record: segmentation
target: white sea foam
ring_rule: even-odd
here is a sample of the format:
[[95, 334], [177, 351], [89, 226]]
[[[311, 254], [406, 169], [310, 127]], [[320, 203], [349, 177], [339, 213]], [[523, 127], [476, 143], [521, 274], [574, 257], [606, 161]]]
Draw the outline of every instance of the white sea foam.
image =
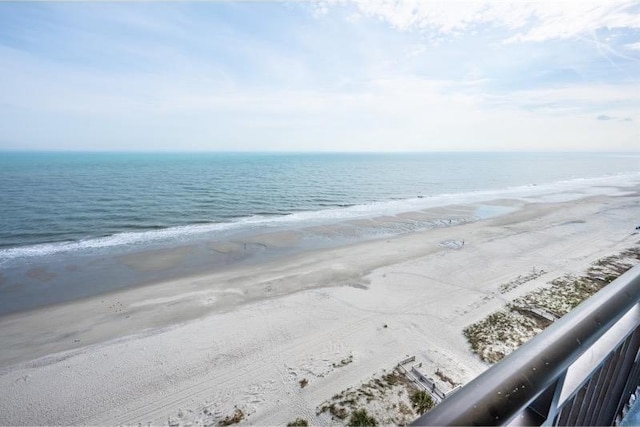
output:
[[264, 230], [271, 228], [282, 228], [335, 223], [339, 221], [388, 215], [456, 204], [468, 204], [486, 202], [500, 198], [511, 198], [529, 201], [554, 202], [567, 201], [598, 194], [625, 194], [624, 187], [640, 184], [640, 172], [595, 178], [580, 178], [541, 185], [530, 185], [494, 190], [433, 195], [408, 199], [379, 202], [313, 211], [304, 211], [281, 216], [269, 216], [257, 215], [240, 218], [232, 222], [180, 226], [151, 231], [118, 233], [110, 236], [71, 242], [48, 243], [0, 250], [0, 264], [18, 258], [39, 257], [62, 253], [92, 250], [98, 250], [124, 246], [141, 245], [157, 242], [187, 242], [195, 238], [214, 238], [238, 231]]

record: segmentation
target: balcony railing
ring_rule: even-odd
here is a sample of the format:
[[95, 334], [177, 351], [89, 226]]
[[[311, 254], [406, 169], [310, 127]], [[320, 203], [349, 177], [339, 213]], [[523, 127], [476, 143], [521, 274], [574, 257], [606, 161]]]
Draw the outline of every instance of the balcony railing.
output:
[[413, 425], [613, 425], [619, 421], [631, 396], [637, 389], [640, 379], [640, 265], [625, 273], [518, 349], [442, 402], [432, 410], [415, 421]]

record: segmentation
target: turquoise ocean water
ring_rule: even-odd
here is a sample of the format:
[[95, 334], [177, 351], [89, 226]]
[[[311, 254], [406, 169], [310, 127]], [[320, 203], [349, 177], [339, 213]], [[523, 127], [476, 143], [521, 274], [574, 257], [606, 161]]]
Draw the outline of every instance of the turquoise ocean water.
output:
[[[280, 217], [306, 212], [308, 217], [340, 216], [339, 209], [359, 205], [373, 212], [385, 202], [454, 193], [464, 193], [640, 171], [640, 157], [610, 154], [501, 154], [487, 153], [383, 154], [92, 154], [67, 153], [1, 153], [0, 162], [0, 257], [46, 254], [65, 249], [71, 241], [87, 247], [158, 239], [162, 229], [167, 237], [208, 231], [242, 225], [251, 226]], [[347, 209], [343, 209], [345, 217], [352, 213]]]
[[[184, 245], [194, 241], [211, 240], [239, 233], [254, 233], [275, 228], [290, 228], [414, 210], [438, 198], [454, 195], [461, 200], [482, 192], [494, 192], [498, 198], [500, 191], [607, 176], [640, 173], [640, 155], [596, 153], [436, 153], [370, 154], [163, 153], [6, 153], [0, 153], [0, 288], [5, 302], [0, 304], [0, 313], [41, 304], [52, 296], [33, 303], [36, 291], [24, 293], [29, 280], [16, 279], [34, 265], [50, 265], [81, 256], [102, 257], [128, 251]], [[89, 289], [63, 291], [48, 283], [50, 295], [86, 295], [131, 284], [136, 280], [125, 280], [105, 267], [109, 277]], [[8, 295], [21, 295], [18, 303]]]

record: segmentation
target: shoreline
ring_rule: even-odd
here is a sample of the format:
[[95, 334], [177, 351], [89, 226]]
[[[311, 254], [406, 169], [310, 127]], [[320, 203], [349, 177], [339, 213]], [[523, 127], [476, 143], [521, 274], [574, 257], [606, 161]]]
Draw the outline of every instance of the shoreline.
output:
[[[245, 269], [297, 257], [372, 241], [476, 221], [508, 211], [509, 207], [488, 205], [478, 203], [466, 205], [450, 205], [372, 217], [361, 217], [293, 227], [282, 226], [260, 230], [246, 230], [218, 237], [149, 247], [144, 249], [137, 248], [104, 254], [59, 254], [49, 257], [20, 260], [14, 260], [5, 265], [1, 284], [4, 298], [0, 303], [0, 317], [12, 314], [75, 301], [170, 281], [191, 280], [232, 270]], [[93, 283], [89, 288], [87, 282]]]
[[[0, 403], [0, 424], [70, 424], [167, 423], [171, 420], [215, 422], [241, 408], [249, 424], [282, 424], [302, 416], [314, 423], [329, 424], [328, 415], [315, 416], [315, 407], [338, 392], [362, 382], [380, 369], [392, 367], [411, 353], [426, 364], [437, 366], [458, 381], [467, 382], [488, 367], [473, 354], [461, 331], [519, 295], [564, 274], [580, 271], [597, 259], [637, 244], [638, 236], [633, 233], [640, 200], [637, 186], [621, 188], [623, 195], [597, 195], [566, 202], [516, 202], [517, 211], [469, 223], [308, 252], [265, 263], [114, 292], [102, 296], [0, 317], [0, 337], [4, 348], [0, 356], [0, 385], [5, 391]], [[546, 273], [502, 294], [499, 287], [534, 269], [543, 269]], [[337, 369], [333, 365], [351, 356], [352, 363]], [[299, 383], [303, 375], [310, 383], [302, 390]], [[29, 403], [38, 405], [39, 411], [29, 411]]]
[[[253, 226], [216, 234], [187, 234], [182, 238], [161, 243], [137, 244], [85, 250], [13, 258], [0, 256], [2, 271], [0, 278], [0, 318], [6, 315], [111, 293], [173, 280], [191, 279], [235, 268], [251, 268], [256, 265], [318, 251], [334, 249], [364, 242], [386, 239], [479, 221], [507, 214], [530, 203], [559, 203], [581, 198], [614, 193], [623, 195], [640, 182], [640, 174], [623, 175], [562, 181], [539, 186], [533, 185], [496, 190], [454, 194], [443, 194], [425, 198], [382, 202], [375, 212], [364, 213], [370, 207], [358, 206], [337, 211], [297, 213], [303, 216], [292, 222], [288, 216], [273, 219], [274, 223], [265, 223], [265, 228]], [[329, 215], [323, 220], [319, 220], [318, 214]], [[88, 242], [76, 242], [70, 246], [83, 245]], [[28, 251], [34, 247], [15, 249]], [[353, 208], [354, 212], [344, 213]]]

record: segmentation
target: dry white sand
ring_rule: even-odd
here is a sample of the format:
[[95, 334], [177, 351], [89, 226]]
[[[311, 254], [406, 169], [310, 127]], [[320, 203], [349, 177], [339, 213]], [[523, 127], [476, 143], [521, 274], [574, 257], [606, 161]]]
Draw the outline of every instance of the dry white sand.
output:
[[[518, 200], [500, 200], [499, 205], [517, 207], [515, 212], [492, 219], [299, 255], [285, 260], [147, 286], [80, 301], [0, 318], [0, 425], [49, 424], [215, 424], [238, 408], [245, 414], [244, 424], [283, 425], [301, 416], [313, 424], [331, 424], [329, 415], [316, 416], [317, 406], [340, 391], [363, 382], [383, 369], [390, 369], [407, 355], [416, 355], [417, 361], [467, 382], [488, 367], [472, 354], [461, 332], [464, 327], [486, 316], [513, 298], [566, 273], [582, 271], [595, 260], [635, 245], [640, 238], [633, 230], [640, 218], [640, 197], [635, 186], [624, 195], [598, 195], [568, 202], [548, 203]], [[548, 273], [503, 295], [498, 287], [532, 271], [534, 267]], [[345, 366], [333, 367], [351, 355], [354, 361]], [[298, 381], [306, 377], [308, 385], [302, 389]]]

